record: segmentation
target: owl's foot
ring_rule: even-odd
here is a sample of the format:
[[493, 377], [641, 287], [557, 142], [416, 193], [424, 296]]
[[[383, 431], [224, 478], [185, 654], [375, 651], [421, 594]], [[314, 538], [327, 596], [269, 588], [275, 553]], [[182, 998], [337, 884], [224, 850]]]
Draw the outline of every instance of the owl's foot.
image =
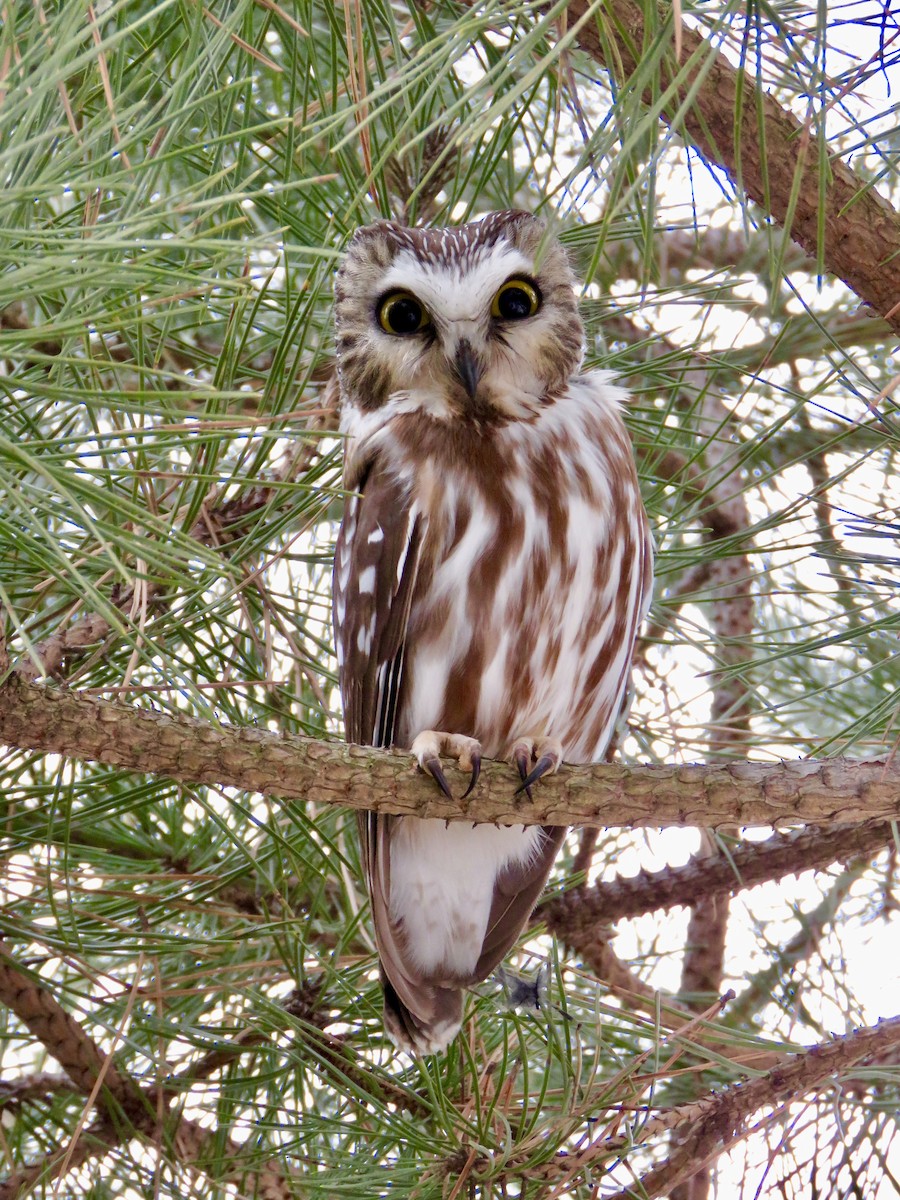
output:
[[448, 799], [453, 797], [442, 768], [440, 757], [442, 753], [457, 759], [462, 770], [471, 772], [470, 782], [462, 798], [466, 798], [472, 791], [478, 779], [481, 767], [481, 745], [476, 739], [462, 735], [430, 730], [426, 730], [419, 733], [414, 740], [410, 749], [412, 754], [417, 758], [420, 768], [430, 774]]
[[513, 745], [511, 755], [512, 760], [518, 770], [522, 782], [515, 795], [525, 792], [530, 800], [532, 797], [531, 786], [546, 774], [555, 773], [562, 760], [562, 745], [558, 740], [550, 738], [544, 739], [536, 739], [526, 736], [518, 738]]

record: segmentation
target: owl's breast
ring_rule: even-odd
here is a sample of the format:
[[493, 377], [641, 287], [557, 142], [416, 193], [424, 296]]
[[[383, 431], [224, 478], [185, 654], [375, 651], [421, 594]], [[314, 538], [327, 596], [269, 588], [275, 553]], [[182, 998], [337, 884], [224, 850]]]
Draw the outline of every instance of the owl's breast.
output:
[[568, 761], [588, 761], [602, 754], [616, 718], [630, 663], [635, 623], [627, 619], [627, 604], [639, 611], [647, 573], [642, 525], [624, 514], [643, 513], [624, 429], [604, 440], [579, 438], [564, 423], [558, 428], [515, 428], [480, 445], [468, 461], [436, 452], [420, 457], [413, 480], [414, 501], [426, 520], [421, 557], [408, 625], [397, 741], [407, 746], [421, 729], [431, 728], [477, 736], [487, 756], [503, 756], [518, 735], [559, 738]]

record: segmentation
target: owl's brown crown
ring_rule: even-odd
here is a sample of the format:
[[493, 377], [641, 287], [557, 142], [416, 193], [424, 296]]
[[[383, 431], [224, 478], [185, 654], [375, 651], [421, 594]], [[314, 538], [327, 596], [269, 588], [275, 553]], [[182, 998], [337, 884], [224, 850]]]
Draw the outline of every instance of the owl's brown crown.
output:
[[515, 245], [520, 236], [525, 244], [545, 236], [546, 224], [523, 210], [504, 210], [491, 213], [480, 219], [462, 225], [433, 228], [408, 227], [389, 220], [379, 220], [354, 232], [350, 245], [351, 249], [362, 243], [367, 243], [384, 251], [384, 266], [389, 263], [401, 249], [406, 249], [422, 260], [449, 267], [457, 266], [464, 259], [496, 244], [503, 237]]

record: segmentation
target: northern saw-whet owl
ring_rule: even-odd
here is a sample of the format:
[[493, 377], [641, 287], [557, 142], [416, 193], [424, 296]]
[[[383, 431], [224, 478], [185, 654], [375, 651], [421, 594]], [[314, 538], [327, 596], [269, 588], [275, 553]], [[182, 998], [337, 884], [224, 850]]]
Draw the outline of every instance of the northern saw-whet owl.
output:
[[[584, 338], [565, 250], [531, 214], [507, 210], [459, 227], [419, 230], [381, 221], [355, 233], [336, 282], [336, 342], [348, 499], [334, 559], [334, 620], [347, 739], [353, 743], [407, 748], [449, 795], [439, 756], [455, 757], [476, 782], [481, 756], [510, 758], [526, 788], [561, 762], [599, 761], [608, 746], [628, 684], [634, 642], [652, 590], [652, 546], [628, 435], [618, 412], [625, 396], [605, 372], [579, 373]], [[397, 1046], [414, 1054], [442, 1051], [461, 1027], [464, 989], [492, 973], [517, 939], [543, 887], [566, 830], [558, 827], [508, 826], [360, 813], [359, 828], [384, 990], [385, 1028]]]

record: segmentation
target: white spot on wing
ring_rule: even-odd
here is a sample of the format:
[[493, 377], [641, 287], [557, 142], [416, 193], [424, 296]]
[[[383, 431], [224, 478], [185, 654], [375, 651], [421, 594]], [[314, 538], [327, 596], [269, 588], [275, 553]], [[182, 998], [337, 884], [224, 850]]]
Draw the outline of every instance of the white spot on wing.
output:
[[406, 536], [403, 548], [398, 558], [396, 578], [398, 588], [402, 579], [405, 566], [409, 551], [412, 534], [418, 510], [414, 504], [409, 510]]

